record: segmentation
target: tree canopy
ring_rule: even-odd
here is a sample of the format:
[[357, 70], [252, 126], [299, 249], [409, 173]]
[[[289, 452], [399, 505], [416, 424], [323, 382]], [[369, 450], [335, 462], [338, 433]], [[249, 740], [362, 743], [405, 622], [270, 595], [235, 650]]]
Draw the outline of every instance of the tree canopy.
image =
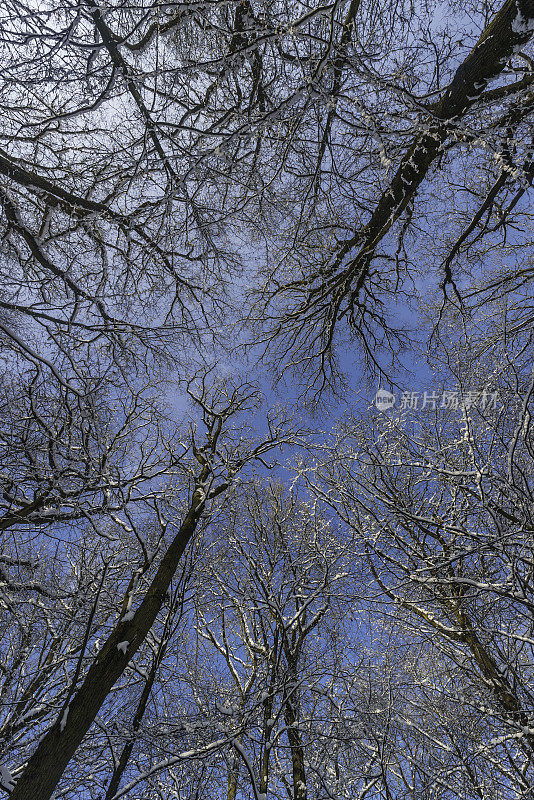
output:
[[533, 227], [534, 1], [460, 2], [453, 0], [199, 0], [193, 3], [156, 0], [5, 0], [0, 11], [0, 238], [0, 789], [15, 800], [220, 797], [289, 800], [518, 800], [534, 793], [533, 468]]

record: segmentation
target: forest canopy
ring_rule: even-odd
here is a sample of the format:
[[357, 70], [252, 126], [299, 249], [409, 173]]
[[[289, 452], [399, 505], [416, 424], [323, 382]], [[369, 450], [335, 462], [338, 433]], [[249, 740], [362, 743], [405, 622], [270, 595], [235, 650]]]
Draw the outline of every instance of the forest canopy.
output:
[[226, 799], [237, 800], [517, 800], [534, 796], [534, 373], [533, 360], [534, 0], [467, 3], [454, 0], [199, 0], [191, 3], [154, 0], [4, 0], [0, 12], [0, 358], [0, 790], [13, 800]]

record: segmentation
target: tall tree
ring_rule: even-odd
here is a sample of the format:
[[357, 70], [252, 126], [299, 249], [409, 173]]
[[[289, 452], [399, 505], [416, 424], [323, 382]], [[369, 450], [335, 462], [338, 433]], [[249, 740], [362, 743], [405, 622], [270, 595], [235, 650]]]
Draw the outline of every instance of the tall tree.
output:
[[[216, 498], [229, 490], [243, 467], [293, 437], [271, 427], [267, 438], [258, 444], [251, 444], [242, 436], [236, 437], [227, 423], [237, 414], [249, 408], [256, 399], [254, 393], [236, 389], [228, 392], [224, 387], [211, 389], [202, 382], [198, 395], [190, 388], [191, 396], [200, 409], [204, 428], [202, 442], [197, 439], [192, 429], [190, 442], [186, 449], [191, 458], [177, 457], [176, 467], [182, 471], [183, 481], [191, 487], [179, 520], [174, 525], [174, 533], [156, 562], [157, 550], [153, 555], [154, 571], [142, 594], [138, 608], [133, 612], [129, 597], [115, 625], [80, 683], [76, 686], [79, 674], [75, 674], [71, 692], [60, 719], [53, 724], [39, 742], [12, 794], [13, 798], [30, 796], [46, 798], [51, 796], [67, 765], [79, 746], [113, 687], [148, 634], [162, 608], [173, 577], [183, 553], [194, 534], [203, 514]], [[137, 583], [135, 577], [127, 591], [133, 596]], [[159, 523], [166, 526], [165, 517], [159, 514]]]
[[[479, 283], [511, 291], [523, 252], [518, 248], [513, 265], [496, 276], [487, 262], [482, 273], [465, 264], [464, 254], [510, 242], [510, 235], [531, 247], [527, 218], [522, 219], [521, 198], [528, 195], [532, 174], [529, 126], [533, 108], [531, 38], [534, 27], [534, 5], [508, 0], [501, 7], [474, 8], [473, 31], [459, 37], [452, 24], [438, 25], [439, 12], [431, 5], [416, 4], [404, 14], [401, 7], [349, 5], [346, 18], [332, 20], [331, 52], [315, 54], [321, 77], [312, 76], [314, 102], [330, 110], [317, 120], [305, 103], [288, 121], [287, 168], [289, 189], [281, 195], [276, 230], [278, 245], [259, 297], [256, 318], [267, 343], [281, 365], [322, 378], [322, 386], [336, 370], [336, 345], [350, 342], [363, 354], [371, 371], [381, 370], [410, 341], [405, 316], [399, 319], [398, 304], [416, 301], [421, 286], [437, 288], [446, 303], [479, 305], [483, 297]], [[384, 31], [389, 23], [396, 39], [393, 44]], [[529, 268], [522, 272], [522, 282], [532, 279]], [[519, 218], [519, 232], [512, 229]]]
[[[258, 480], [233, 499], [226, 509], [225, 539], [215, 538], [209, 547], [214, 555], [208, 560], [204, 588], [198, 597], [198, 633], [212, 654], [207, 663], [218, 663], [212, 684], [219, 687], [220, 712], [234, 736], [232, 755], [229, 760], [228, 797], [234, 798], [252, 784], [255, 797], [286, 794], [297, 800], [315, 795], [323, 777], [316, 752], [323, 747], [325, 755], [335, 738], [337, 714], [329, 729], [338, 688], [338, 673], [351, 670], [344, 649], [347, 622], [342, 621], [348, 610], [347, 562], [350, 558], [350, 545], [339, 539], [328, 523], [306, 500], [289, 494], [282, 484]], [[321, 764], [327, 774], [331, 764]], [[360, 665], [351, 664], [354, 674]]]
[[429, 664], [441, 657], [444, 671], [426, 679], [409, 702], [423, 706], [427, 695], [442, 708], [431, 714], [435, 725], [445, 708], [461, 707], [462, 725], [454, 731], [449, 720], [443, 733], [435, 736], [445, 751], [455, 752], [455, 769], [471, 785], [470, 791], [500, 780], [514, 798], [532, 793], [533, 726], [531, 593], [532, 499], [532, 411], [533, 389], [529, 337], [522, 333], [512, 350], [509, 339], [506, 361], [495, 358], [488, 372], [488, 364], [462, 365], [459, 375], [471, 382], [447, 393], [460, 399], [457, 408], [436, 406], [435, 397], [425, 412], [395, 411], [352, 420], [340, 425], [327, 459], [310, 468], [309, 477], [316, 493], [354, 533], [376, 591], [376, 604], [403, 620], [406, 638], [422, 644]]

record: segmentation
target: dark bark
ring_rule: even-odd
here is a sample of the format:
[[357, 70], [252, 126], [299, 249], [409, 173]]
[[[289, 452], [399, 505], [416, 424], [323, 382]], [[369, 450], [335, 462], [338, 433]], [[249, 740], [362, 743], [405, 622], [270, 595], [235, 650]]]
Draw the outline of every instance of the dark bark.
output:
[[[205, 496], [198, 488], [193, 495], [189, 510], [176, 535], [165, 554], [141, 604], [131, 621], [120, 622], [108, 638], [89, 670], [82, 684], [70, 703], [62, 731], [60, 720], [45, 734], [20, 777], [11, 795], [12, 800], [49, 800], [66, 767], [86, 734], [116, 681], [122, 675], [152, 626], [161, 608], [182, 554], [194, 533], [205, 506]], [[125, 653], [117, 648], [120, 642], [129, 642]], [[200, 476], [203, 481], [208, 477], [206, 466]]]
[[132, 722], [132, 727], [130, 735], [120, 754], [119, 760], [114, 770], [105, 795], [105, 800], [111, 800], [117, 792], [119, 788], [120, 782], [128, 764], [135, 743], [135, 739], [145, 713], [147, 704], [163, 657], [168, 643], [168, 640], [164, 634], [152, 663], [151, 668], [142, 690]]
[[420, 607], [403, 599], [388, 587], [379, 576], [372, 562], [372, 556], [368, 553], [369, 565], [375, 579], [386, 595], [402, 608], [423, 618], [428, 625], [435, 630], [444, 638], [467, 647], [486, 685], [492, 693], [504, 714], [505, 719], [523, 729], [522, 741], [533, 755], [534, 753], [534, 735], [528, 732], [532, 726], [519, 695], [507, 678], [505, 672], [499, 668], [497, 660], [493, 656], [487, 645], [484, 645], [477, 634], [469, 616], [462, 606], [462, 585], [455, 582], [455, 575], [446, 576], [455, 597], [441, 600], [442, 607], [449, 620], [454, 624], [454, 628], [448, 628], [435, 620], [433, 616]]
[[238, 781], [239, 763], [238, 759], [235, 754], [232, 759], [228, 774], [228, 781], [227, 800], [235, 800], [237, 793]]
[[290, 748], [292, 767], [293, 789], [293, 800], [307, 800], [307, 790], [304, 751], [301, 734], [298, 726], [299, 718], [299, 691], [297, 685], [297, 660], [296, 658], [289, 663], [289, 670], [290, 682], [284, 702], [284, 716], [287, 729], [287, 735]]
[[260, 787], [260, 793], [266, 795], [268, 786], [269, 776], [269, 767], [271, 751], [272, 726], [271, 723], [273, 710], [276, 681], [278, 674], [278, 630], [275, 630], [272, 652], [270, 670], [270, 677], [268, 694], [264, 702], [264, 739], [262, 759], [261, 764]]
[[23, 187], [44, 193], [50, 200], [55, 201], [68, 213], [76, 211], [87, 213], [100, 213], [106, 218], [110, 218], [117, 222], [124, 222], [125, 218], [121, 215], [111, 211], [107, 205], [85, 198], [53, 183], [39, 174], [25, 168], [6, 152], [0, 149], [0, 175], [4, 175]]
[[501, 73], [504, 65], [513, 53], [516, 47], [524, 45], [532, 36], [532, 32], [515, 32], [512, 27], [519, 10], [525, 20], [534, 20], [534, 0], [519, 2], [508, 0], [487, 27], [469, 55], [458, 68], [452, 81], [441, 100], [429, 109], [434, 119], [427, 130], [415, 139], [400, 165], [388, 189], [383, 193], [371, 218], [362, 232], [358, 232], [343, 248], [362, 242], [360, 253], [353, 263], [356, 268], [358, 259], [366, 261], [371, 257], [378, 243], [413, 198], [449, 135], [450, 125], [470, 108], [481, 96], [489, 81]]
[[[427, 129], [416, 137], [411, 144], [388, 187], [381, 195], [367, 224], [356, 231], [352, 237], [344, 242], [327, 273], [318, 273], [302, 283], [311, 283], [306, 306], [310, 307], [330, 293], [337, 317], [345, 312], [341, 305], [345, 299], [349, 314], [364, 286], [376, 248], [395, 222], [415, 197], [431, 166], [442, 150], [454, 125], [481, 97], [488, 83], [502, 72], [503, 67], [516, 50], [527, 42], [533, 35], [528, 26], [534, 18], [534, 0], [507, 0], [484, 31], [475, 46], [457, 70], [452, 81], [439, 102], [426, 108], [429, 115]], [[347, 264], [346, 259], [355, 247], [357, 251]], [[522, 26], [516, 25], [517, 15], [521, 14]]]
[[486, 683], [490, 688], [493, 694], [510, 721], [523, 728], [524, 734], [523, 740], [528, 746], [530, 752], [534, 754], [534, 736], [528, 732], [531, 728], [531, 722], [516, 692], [486, 646], [481, 642], [474, 629], [470, 618], [459, 606], [456, 614], [462, 633], [462, 640], [467, 646]]

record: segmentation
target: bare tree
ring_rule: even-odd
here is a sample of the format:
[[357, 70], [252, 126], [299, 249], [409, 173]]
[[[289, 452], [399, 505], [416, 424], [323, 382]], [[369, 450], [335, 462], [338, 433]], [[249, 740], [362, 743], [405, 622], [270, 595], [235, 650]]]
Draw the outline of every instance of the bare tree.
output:
[[[530, 0], [446, 5], [433, 0], [314, 1], [203, 0], [193, 3], [68, 0], [35, 4], [6, 0], [0, 12], [2, 127], [0, 131], [0, 348], [0, 611], [0, 747], [15, 768], [1, 767], [0, 781], [16, 800], [66, 796], [78, 780], [89, 796], [117, 800], [142, 788], [155, 796], [215, 794], [223, 782], [228, 796], [319, 798], [525, 797], [532, 793], [532, 536], [531, 219], [534, 3]], [[257, 422], [257, 394], [247, 385], [187, 383], [194, 369], [248, 339], [265, 347], [275, 372], [291, 367], [319, 392], [339, 376], [338, 345], [356, 347], [371, 371], [386, 372], [412, 338], [403, 302], [437, 348], [438, 377], [481, 392], [499, 390], [499, 408], [437, 409], [417, 426], [409, 416], [351, 418], [296, 478], [308, 485], [298, 501], [273, 484], [242, 487], [242, 472], [280, 444], [301, 442], [291, 420]], [[195, 628], [177, 573], [200, 533], [213, 562], [196, 552], [195, 569], [185, 575], [197, 593]], [[198, 420], [185, 428], [163, 396], [171, 384], [188, 385]]]
[[[520, 200], [529, 193], [532, 169], [528, 123], [532, 110], [532, 65], [530, 39], [534, 26], [532, 5], [508, 2], [475, 9], [473, 31], [458, 38], [452, 17], [441, 26], [429, 20], [435, 12], [433, 4], [413, 4], [410, 9], [385, 3], [367, 8], [355, 2], [344, 7], [345, 15], [332, 17], [328, 53], [318, 49], [309, 62], [320, 65], [312, 78], [314, 103], [326, 109], [312, 134], [315, 113], [303, 103], [288, 122], [287, 164], [289, 190], [280, 196], [275, 228], [277, 238], [258, 300], [256, 319], [269, 349], [283, 370], [286, 366], [322, 379], [319, 388], [335, 376], [337, 345], [355, 345], [372, 371], [385, 369], [411, 339], [404, 315], [399, 320], [398, 305], [417, 301], [416, 284], [436, 287], [443, 303], [476, 308], [497, 290], [506, 293], [531, 281], [531, 270], [523, 254], [531, 245], [528, 213], [524, 215]], [[507, 243], [513, 262], [495, 274], [482, 254]]]
[[[328, 455], [307, 473], [314, 491], [352, 532], [375, 589], [373, 604], [402, 621], [404, 639], [421, 644], [428, 669], [435, 670], [410, 699], [409, 725], [420, 711], [443, 729], [434, 736], [441, 749], [453, 756], [454, 769], [474, 796], [486, 797], [500, 780], [516, 798], [532, 792], [532, 663], [531, 594], [532, 494], [532, 379], [529, 352], [523, 337], [516, 343], [514, 365], [494, 363], [492, 372], [465, 364], [462, 377], [470, 376], [479, 400], [467, 396], [458, 409], [436, 409], [414, 415], [400, 412], [349, 420], [339, 428]], [[499, 395], [495, 408], [479, 403], [484, 386]], [[420, 740], [418, 746], [431, 758], [430, 741]], [[434, 766], [427, 762], [428, 780], [437, 780]], [[414, 754], [408, 758], [413, 768], [419, 757]], [[429, 731], [429, 721], [420, 727]], [[433, 666], [441, 658], [441, 669]]]
[[[203, 591], [198, 596], [198, 633], [208, 649], [212, 691], [217, 692], [220, 716], [234, 737], [228, 755], [228, 797], [233, 798], [250, 787], [254, 797], [283, 796], [299, 799], [321, 795], [332, 771], [332, 751], [347, 720], [340, 706], [343, 676], [352, 676], [354, 690], [361, 661], [350, 649], [346, 637], [349, 620], [347, 561], [351, 559], [351, 551], [309, 501], [289, 494], [282, 485], [258, 481], [238, 497], [227, 508], [225, 537], [212, 540]], [[352, 762], [361, 758], [357, 745], [351, 747]], [[363, 678], [357, 691], [361, 701]]]
[[[250, 408], [250, 404], [256, 401], [256, 395], [250, 391], [234, 389], [228, 392], [223, 388], [210, 390], [206, 384], [201, 384], [201, 391], [197, 395], [191, 387], [190, 393], [201, 412], [204, 427], [203, 440], [199, 441], [192, 427], [190, 443], [184, 447], [191, 458], [178, 457], [177, 465], [191, 489], [180, 514], [181, 521], [174, 524], [175, 530], [156, 562], [157, 549], [148, 564], [140, 569], [142, 575], [153, 564], [152, 576], [143, 589], [139, 606], [135, 611], [130, 607], [138, 583], [134, 575], [129, 587], [126, 602], [119, 618], [83, 678], [76, 672], [68, 699], [60, 717], [43, 736], [17, 783], [12, 796], [26, 797], [33, 793], [45, 798], [50, 796], [115, 683], [145, 639], [160, 612], [182, 554], [193, 536], [203, 514], [216, 498], [230, 489], [243, 467], [285, 441], [292, 440], [293, 434], [283, 434], [272, 426], [266, 439], [255, 445], [233, 432], [228, 423], [236, 414]], [[169, 523], [161, 510], [158, 523], [166, 528]]]

